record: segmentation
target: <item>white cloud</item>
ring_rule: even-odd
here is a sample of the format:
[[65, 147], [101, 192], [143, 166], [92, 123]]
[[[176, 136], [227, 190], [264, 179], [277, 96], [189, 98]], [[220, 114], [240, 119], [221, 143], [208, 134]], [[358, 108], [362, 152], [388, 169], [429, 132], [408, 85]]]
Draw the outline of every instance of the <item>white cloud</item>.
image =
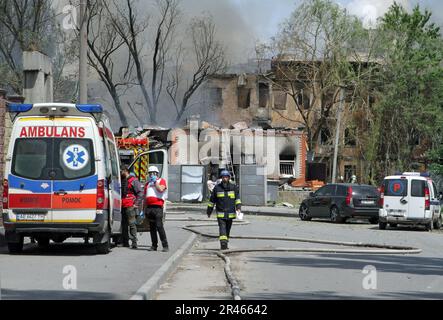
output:
[[[346, 7], [350, 13], [355, 15], [362, 19], [364, 26], [368, 28], [375, 27], [377, 22], [377, 19], [382, 16], [387, 12], [389, 8], [394, 2], [394, 0], [352, 0]], [[409, 0], [396, 0], [397, 3], [401, 5], [406, 9], [410, 9], [411, 5]]]

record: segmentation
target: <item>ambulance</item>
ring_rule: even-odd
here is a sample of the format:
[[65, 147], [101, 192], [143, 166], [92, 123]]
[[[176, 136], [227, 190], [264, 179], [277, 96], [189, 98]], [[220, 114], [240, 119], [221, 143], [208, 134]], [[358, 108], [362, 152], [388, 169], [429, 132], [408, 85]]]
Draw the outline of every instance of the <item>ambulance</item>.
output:
[[435, 184], [428, 173], [406, 172], [390, 176], [385, 177], [381, 189], [379, 216], [379, 228], [383, 230], [388, 226], [395, 228], [399, 225], [422, 225], [429, 231], [441, 228], [443, 218], [441, 210], [441, 198]]
[[3, 186], [3, 216], [6, 242], [11, 253], [20, 253], [23, 249], [24, 237], [30, 237], [36, 240], [39, 246], [48, 247], [50, 240], [60, 244], [68, 238], [83, 238], [86, 242], [91, 239], [99, 254], [109, 254], [111, 238], [121, 235], [121, 193], [120, 166], [117, 147], [108, 119], [104, 116], [102, 105], [49, 104], [8, 104], [7, 109], [13, 122], [12, 132], [6, 158]]

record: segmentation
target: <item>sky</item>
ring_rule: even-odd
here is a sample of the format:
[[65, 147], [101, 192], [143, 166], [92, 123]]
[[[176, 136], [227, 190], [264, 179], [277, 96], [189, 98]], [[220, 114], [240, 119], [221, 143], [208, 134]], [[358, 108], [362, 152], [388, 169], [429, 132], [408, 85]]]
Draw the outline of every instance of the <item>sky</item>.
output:
[[[296, 8], [303, 1], [297, 0], [182, 0], [182, 6], [187, 13], [193, 15], [203, 12], [208, 12], [214, 17], [219, 33], [220, 38], [227, 44], [232, 60], [237, 61], [242, 57], [250, 58], [254, 56], [253, 48], [258, 41], [267, 41], [278, 32], [279, 26]], [[376, 23], [376, 19], [384, 14], [395, 0], [333, 0], [353, 14], [361, 18], [366, 26], [370, 27]], [[432, 11], [434, 20], [443, 27], [443, 0], [396, 0], [409, 11], [417, 4]]]

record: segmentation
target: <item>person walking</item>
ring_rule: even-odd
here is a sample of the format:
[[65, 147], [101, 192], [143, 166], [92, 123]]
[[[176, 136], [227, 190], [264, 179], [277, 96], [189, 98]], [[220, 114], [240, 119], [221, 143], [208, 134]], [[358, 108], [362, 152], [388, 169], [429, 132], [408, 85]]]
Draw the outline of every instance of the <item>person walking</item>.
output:
[[207, 215], [209, 219], [215, 206], [216, 209], [219, 228], [219, 237], [221, 250], [227, 250], [229, 241], [230, 232], [233, 221], [236, 217], [236, 212], [241, 212], [241, 202], [238, 189], [236, 185], [230, 181], [231, 176], [228, 170], [223, 170], [221, 173], [221, 182], [214, 187], [207, 209]]
[[121, 169], [122, 185], [122, 238], [124, 247], [129, 247], [129, 239], [132, 243], [131, 249], [137, 249], [137, 235], [136, 220], [137, 214], [141, 211], [141, 207], [143, 203], [143, 190], [142, 185], [136, 177], [130, 174], [128, 166], [124, 165]]
[[159, 172], [158, 168], [154, 166], [150, 166], [148, 169], [149, 179], [145, 187], [145, 217], [147, 217], [149, 221], [152, 246], [147, 250], [152, 251], [157, 251], [158, 241], [157, 233], [159, 234], [162, 245], [163, 252], [169, 252], [169, 247], [163, 221], [164, 216], [164, 212], [163, 212], [166, 195], [167, 185], [165, 179], [159, 177]]

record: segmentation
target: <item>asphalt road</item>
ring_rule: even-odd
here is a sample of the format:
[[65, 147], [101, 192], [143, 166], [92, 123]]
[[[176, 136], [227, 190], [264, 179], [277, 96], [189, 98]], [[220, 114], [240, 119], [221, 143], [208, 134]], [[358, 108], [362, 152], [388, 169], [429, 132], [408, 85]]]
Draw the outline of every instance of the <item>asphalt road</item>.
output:
[[107, 255], [97, 255], [94, 246], [80, 243], [75, 239], [59, 245], [51, 243], [50, 248], [43, 250], [38, 248], [36, 244], [25, 244], [25, 249], [22, 255], [9, 255], [6, 247], [0, 247], [0, 293], [2, 299], [48, 299], [52, 300], [61, 299], [69, 300], [74, 299], [130, 299], [135, 293], [169, 258], [191, 235], [181, 228], [182, 223], [176, 222], [166, 222], [166, 230], [171, 249], [169, 253], [146, 251], [151, 242], [148, 233], [143, 233], [139, 240], [139, 250], [133, 250], [121, 247], [113, 248], [111, 253]]
[[[263, 252], [231, 254], [232, 269], [240, 284], [242, 299], [410, 299], [443, 299], [443, 231], [426, 232], [421, 229], [405, 228], [397, 230], [378, 230], [378, 226], [362, 222], [354, 222], [338, 225], [323, 221], [302, 222], [298, 218], [246, 216], [251, 223], [245, 226], [233, 225], [232, 235], [280, 236], [341, 241], [366, 242], [422, 248], [423, 252], [417, 255], [318, 254], [278, 253]], [[94, 247], [78, 243], [53, 244], [45, 251], [32, 244], [27, 244], [23, 255], [9, 255], [6, 248], [0, 248], [0, 291], [2, 299], [129, 299], [174, 253], [190, 237], [190, 233], [180, 228], [190, 222], [167, 221], [166, 228], [171, 248], [169, 253], [146, 251], [149, 244], [148, 234], [144, 234], [139, 242], [141, 248], [136, 251], [120, 247], [116, 248], [108, 255], [96, 255]], [[220, 246], [216, 239], [200, 238], [172, 275], [155, 294], [155, 299], [187, 300], [191, 299], [210, 300], [214, 299], [227, 300], [231, 298], [230, 289], [225, 277], [222, 261], [213, 254]], [[298, 242], [231, 239], [230, 249], [273, 247], [338, 248], [334, 246]], [[367, 275], [362, 272], [368, 265], [376, 268], [376, 288], [365, 289], [363, 284]], [[200, 231], [217, 234], [218, 227], [201, 227]], [[206, 216], [199, 214], [182, 214], [176, 216], [201, 218]], [[73, 275], [76, 280], [76, 287], [72, 288]], [[64, 284], [71, 285], [71, 289], [65, 289]], [[75, 267], [75, 276], [69, 266]]]
[[[290, 300], [301, 299], [443, 299], [443, 231], [428, 232], [423, 229], [405, 228], [380, 231], [377, 226], [363, 221], [355, 221], [345, 224], [333, 224], [326, 221], [315, 220], [310, 222], [303, 222], [296, 218], [246, 216], [252, 224], [245, 226], [233, 226], [232, 235], [257, 235], [297, 237], [315, 239], [410, 246], [422, 249], [422, 253], [414, 255], [325, 254], [273, 253], [267, 252], [230, 254], [233, 272], [240, 284], [242, 298], [248, 300], [259, 299], [263, 300], [274, 299]], [[194, 249], [157, 293], [156, 299], [230, 299], [230, 289], [223, 272], [223, 264], [212, 255], [200, 249], [216, 250], [219, 246], [218, 241], [205, 238], [198, 242]], [[338, 247], [315, 244], [280, 241], [247, 240], [231, 239], [229, 249], [244, 248], [275, 247], [319, 248]], [[203, 227], [198, 230], [210, 233], [217, 233], [217, 227]]]

